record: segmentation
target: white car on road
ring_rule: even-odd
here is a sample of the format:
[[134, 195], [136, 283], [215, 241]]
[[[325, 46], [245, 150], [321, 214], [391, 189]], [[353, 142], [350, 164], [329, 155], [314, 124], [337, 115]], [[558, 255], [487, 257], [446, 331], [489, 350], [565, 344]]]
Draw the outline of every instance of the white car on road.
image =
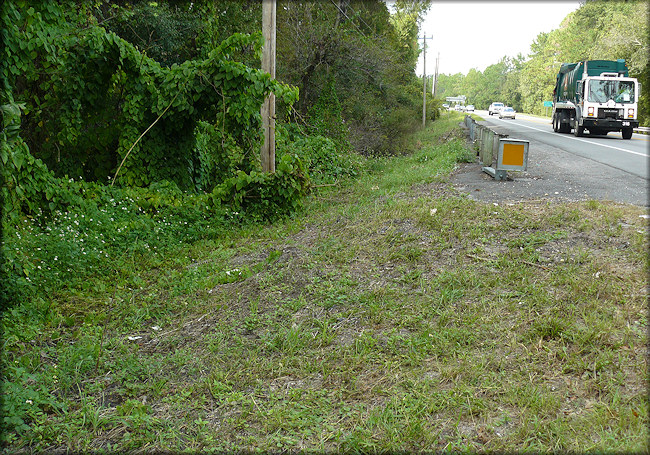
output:
[[499, 102], [493, 102], [489, 107], [488, 112], [490, 116], [494, 114], [498, 114], [502, 108], [503, 109], [505, 107], [503, 103]]
[[499, 118], [501, 119], [508, 118], [515, 119], [515, 110], [511, 107], [503, 107], [499, 112]]

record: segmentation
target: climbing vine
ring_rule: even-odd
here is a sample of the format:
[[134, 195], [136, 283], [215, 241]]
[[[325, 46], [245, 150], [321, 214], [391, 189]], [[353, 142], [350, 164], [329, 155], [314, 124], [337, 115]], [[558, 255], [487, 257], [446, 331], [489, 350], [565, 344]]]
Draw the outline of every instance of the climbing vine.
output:
[[[33, 212], [36, 207], [54, 208], [57, 204], [70, 202], [67, 182], [92, 181], [105, 184], [116, 174], [118, 186], [146, 187], [156, 182], [171, 181], [184, 191], [220, 194], [210, 199], [242, 204], [249, 200], [265, 201], [264, 184], [299, 184], [300, 188], [285, 194], [290, 197], [303, 195], [308, 187], [308, 176], [299, 162], [279, 168], [283, 171], [273, 178], [259, 175], [259, 146], [261, 142], [260, 107], [265, 97], [271, 92], [288, 107], [298, 99], [297, 89], [271, 79], [270, 75], [232, 59], [239, 49], [248, 48], [259, 58], [262, 42], [261, 35], [234, 34], [208, 53], [207, 58], [164, 67], [115, 34], [97, 25], [86, 9], [75, 4], [45, 2], [34, 5], [22, 0], [6, 1], [1, 6], [4, 46], [0, 71], [2, 82], [3, 130], [4, 135], [1, 158], [6, 179], [5, 202], [11, 212]], [[247, 189], [258, 184], [257, 197], [244, 193], [227, 197], [225, 188]], [[287, 180], [282, 177], [287, 169], [297, 174]], [[283, 159], [282, 164], [299, 160], [295, 157]], [[298, 202], [289, 200], [286, 208], [293, 208]]]

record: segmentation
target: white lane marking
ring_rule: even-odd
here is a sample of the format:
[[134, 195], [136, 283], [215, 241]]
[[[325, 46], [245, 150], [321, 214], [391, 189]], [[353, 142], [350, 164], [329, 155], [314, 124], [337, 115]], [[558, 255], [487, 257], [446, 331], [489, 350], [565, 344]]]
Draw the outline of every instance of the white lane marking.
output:
[[[525, 120], [530, 122], [548, 125], [552, 124], [551, 123], [550, 121], [543, 121], [543, 119], [541, 119], [533, 117], [523, 115], [521, 118]], [[632, 137], [631, 140], [634, 141], [641, 141], [648, 142], [649, 140], [647, 135], [641, 135], [641, 137]], [[621, 133], [619, 132], [615, 134], [617, 138], [622, 138]]]
[[[617, 150], [647, 158], [650, 157], [646, 154], [628, 150], [621, 148], [603, 144], [598, 143], [570, 136], [564, 136], [564, 137], [582, 142], [588, 143], [594, 145], [605, 147]], [[549, 131], [543, 130], [518, 123], [517, 125], [527, 128], [546, 133], [550, 133]]]

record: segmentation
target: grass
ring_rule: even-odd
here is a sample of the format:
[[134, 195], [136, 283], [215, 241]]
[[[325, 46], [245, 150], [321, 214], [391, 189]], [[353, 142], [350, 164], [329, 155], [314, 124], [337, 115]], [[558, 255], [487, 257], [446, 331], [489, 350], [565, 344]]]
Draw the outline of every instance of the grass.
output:
[[[37, 293], [5, 314], [3, 347], [5, 414], [16, 431], [4, 436], [7, 451], [257, 451], [529, 451], [647, 451], [647, 222], [640, 207], [599, 202], [488, 204], [473, 201], [453, 189], [448, 178], [458, 162], [472, 160], [454, 128], [459, 118], [442, 119], [414, 137], [409, 154], [372, 161], [363, 175], [338, 187], [320, 187], [301, 214], [277, 224], [208, 231], [177, 242], [93, 243], [89, 272], [68, 282], [48, 276], [48, 294]], [[26, 253], [35, 255], [43, 231], [28, 221], [20, 232]], [[77, 225], [69, 215], [50, 228], [57, 233]], [[79, 255], [80, 247], [56, 241], [61, 255]], [[166, 218], [156, 227], [174, 229], [183, 220]], [[91, 225], [84, 232], [94, 239]]]

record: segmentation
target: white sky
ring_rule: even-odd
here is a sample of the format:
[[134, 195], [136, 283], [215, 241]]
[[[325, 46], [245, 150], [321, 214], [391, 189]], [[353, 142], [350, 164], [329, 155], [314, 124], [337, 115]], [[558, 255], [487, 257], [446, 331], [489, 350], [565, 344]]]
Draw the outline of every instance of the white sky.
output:
[[[580, 6], [580, 1], [476, 1], [444, 1], [434, 0], [420, 28], [420, 36], [434, 37], [427, 40], [426, 75], [435, 74], [435, 60], [440, 52], [439, 74], [467, 74], [472, 67], [482, 72], [486, 67], [499, 62], [503, 56], [515, 57], [520, 53], [526, 57], [530, 52], [530, 47], [540, 32], [549, 32], [558, 28], [565, 17]], [[422, 76], [422, 54], [415, 72]]]

